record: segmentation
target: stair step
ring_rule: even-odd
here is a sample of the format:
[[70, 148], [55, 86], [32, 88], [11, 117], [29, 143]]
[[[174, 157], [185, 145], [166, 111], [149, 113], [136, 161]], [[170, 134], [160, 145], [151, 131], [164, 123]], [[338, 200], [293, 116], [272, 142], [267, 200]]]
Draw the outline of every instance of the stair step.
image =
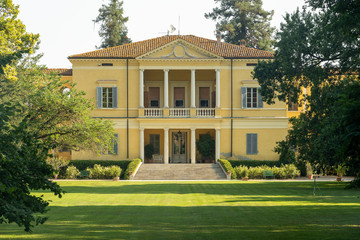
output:
[[136, 180], [225, 180], [226, 176], [218, 164], [142, 164], [134, 178]]

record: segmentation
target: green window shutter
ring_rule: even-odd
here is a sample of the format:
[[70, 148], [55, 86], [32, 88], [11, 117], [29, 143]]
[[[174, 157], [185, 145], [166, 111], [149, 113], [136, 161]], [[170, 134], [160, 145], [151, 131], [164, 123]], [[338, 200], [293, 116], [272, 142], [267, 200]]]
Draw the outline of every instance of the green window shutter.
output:
[[250, 155], [257, 154], [258, 152], [258, 143], [257, 134], [246, 134], [246, 154]]
[[246, 94], [247, 88], [245, 87], [241, 87], [241, 96], [242, 104], [242, 108], [246, 108], [246, 103], [247, 105], [246, 98]]
[[246, 154], [251, 154], [251, 134], [246, 134]]
[[117, 87], [113, 87], [112, 89], [113, 97], [113, 108], [117, 108], [118, 104], [117, 105], [118, 101], [118, 94]]
[[102, 108], [102, 87], [97, 87], [97, 108]]
[[258, 89], [258, 108], [263, 108], [263, 102], [261, 94], [260, 93], [260, 88], [261, 90], [260, 86]]
[[252, 154], [257, 154], [258, 152], [257, 146], [258, 144], [257, 138], [257, 134], [252, 134], [252, 140], [251, 138], [252, 142], [252, 145], [251, 143], [252, 147]]

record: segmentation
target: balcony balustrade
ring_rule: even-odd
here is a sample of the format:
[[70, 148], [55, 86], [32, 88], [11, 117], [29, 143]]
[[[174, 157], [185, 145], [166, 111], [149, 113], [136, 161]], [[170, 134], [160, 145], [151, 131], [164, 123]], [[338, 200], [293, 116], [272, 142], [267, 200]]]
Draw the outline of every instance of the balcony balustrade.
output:
[[163, 109], [161, 108], [145, 108], [144, 111], [144, 116], [149, 117], [162, 117], [163, 115]]
[[190, 108], [170, 108], [170, 117], [189, 117], [190, 115]]
[[196, 115], [199, 117], [214, 117], [215, 115], [215, 108], [197, 108], [196, 111]]

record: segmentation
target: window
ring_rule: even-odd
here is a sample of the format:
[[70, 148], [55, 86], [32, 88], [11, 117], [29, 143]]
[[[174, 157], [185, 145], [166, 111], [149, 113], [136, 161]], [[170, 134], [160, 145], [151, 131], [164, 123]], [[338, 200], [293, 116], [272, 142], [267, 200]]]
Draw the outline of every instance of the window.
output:
[[159, 101], [157, 100], [151, 100], [150, 103], [150, 107], [158, 108], [159, 106]]
[[200, 107], [205, 108], [209, 107], [209, 101], [207, 100], [200, 100]]
[[250, 155], [254, 155], [258, 153], [258, 138], [257, 134], [253, 133], [248, 133], [250, 134], [246, 134], [246, 154]]
[[263, 108], [263, 104], [262, 97], [259, 93], [259, 89], [261, 88], [253, 87], [242, 87], [241, 90], [242, 108]]
[[298, 103], [296, 102], [297, 103], [293, 102], [289, 102], [288, 107], [288, 111], [298, 111]]
[[150, 134], [150, 146], [151, 144], [154, 148], [154, 154], [160, 154], [160, 134]]
[[97, 107], [100, 108], [117, 108], [117, 87], [98, 87], [97, 90]]
[[175, 107], [184, 107], [184, 100], [176, 100], [175, 103]]
[[108, 149], [104, 149], [102, 152], [103, 155], [118, 155], [118, 134], [114, 134], [114, 139], [112, 143], [112, 150]]

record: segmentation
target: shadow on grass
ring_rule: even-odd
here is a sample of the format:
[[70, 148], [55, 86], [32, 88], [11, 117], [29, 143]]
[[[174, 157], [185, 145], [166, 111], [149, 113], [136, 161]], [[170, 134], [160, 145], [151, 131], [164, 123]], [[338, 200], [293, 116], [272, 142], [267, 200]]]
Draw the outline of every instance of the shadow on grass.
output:
[[195, 206], [187, 207], [165, 206], [80, 206], [66, 207], [52, 206], [49, 215], [49, 220], [45, 225], [37, 227], [31, 235], [25, 233], [14, 225], [8, 226], [0, 226], [0, 239], [16, 238], [45, 239], [181, 239], [358, 239], [360, 226], [359, 220], [360, 208], [347, 206], [339, 208], [323, 206], [312, 207], [300, 206]]
[[[94, 181], [94, 185], [78, 186], [68, 186], [64, 185], [60, 182], [60, 187], [68, 193], [80, 193], [103, 194], [195, 194], [193, 193], [216, 195], [272, 195], [276, 192], [281, 192], [282, 195], [300, 195], [302, 196], [311, 195], [313, 191], [313, 182], [268, 182], [227, 182], [223, 183], [215, 182], [188, 182], [184, 183], [174, 182], [169, 183], [165, 182], [158, 183], [154, 182], [119, 182], [112, 185], [100, 186]], [[322, 193], [337, 196], [354, 196], [354, 194], [360, 196], [360, 191], [352, 190], [344, 190], [345, 183], [337, 182], [322, 182], [317, 184], [317, 189]], [[39, 193], [43, 191], [35, 191]]]

